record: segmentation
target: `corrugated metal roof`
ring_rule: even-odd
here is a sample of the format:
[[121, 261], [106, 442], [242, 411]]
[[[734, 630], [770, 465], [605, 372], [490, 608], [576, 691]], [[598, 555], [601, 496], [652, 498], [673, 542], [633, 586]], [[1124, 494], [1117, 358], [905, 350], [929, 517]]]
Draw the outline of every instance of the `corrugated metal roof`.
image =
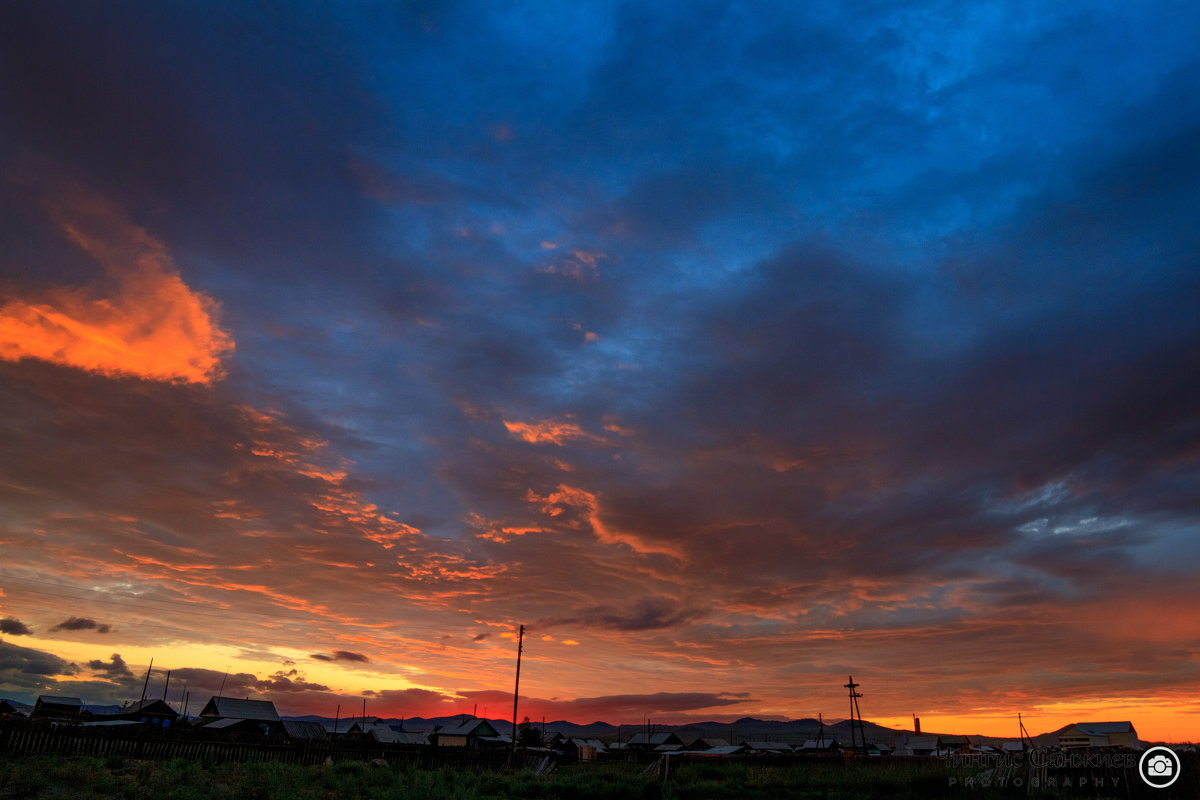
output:
[[320, 724], [314, 721], [296, 720], [282, 720], [283, 727], [285, 732], [290, 738], [295, 739], [317, 740], [323, 741], [328, 739], [324, 730]]
[[219, 718], [203, 725], [204, 728], [219, 729], [227, 728], [248, 721], [244, 719], [232, 718]]
[[272, 702], [263, 700], [254, 700], [217, 697], [212, 697], [201, 712], [200, 716], [210, 716], [272, 722], [279, 722], [280, 718]]

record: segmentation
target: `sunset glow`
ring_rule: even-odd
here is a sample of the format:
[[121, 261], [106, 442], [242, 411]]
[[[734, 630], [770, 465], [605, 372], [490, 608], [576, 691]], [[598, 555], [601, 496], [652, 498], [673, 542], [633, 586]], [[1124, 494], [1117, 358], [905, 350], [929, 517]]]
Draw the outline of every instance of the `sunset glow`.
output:
[[861, 683], [863, 717], [896, 728], [1017, 738], [1017, 714], [1034, 735], [1082, 720], [1131, 720], [1144, 741], [1200, 740], [1200, 266], [1199, 9], [1185, 4], [879, 2], [862, 7], [576, 3], [510, 8], [465, 3], [298, 6], [7, 3], [0, 10], [0, 58], [12, 79], [0, 97], [0, 251], [0, 699], [66, 694], [96, 705], [136, 699], [152, 658], [151, 688], [195, 709], [213, 693], [270, 699], [289, 716], [362, 706], [385, 718], [511, 712], [517, 630], [525, 625], [520, 715], [612, 724], [846, 717], [846, 675]]

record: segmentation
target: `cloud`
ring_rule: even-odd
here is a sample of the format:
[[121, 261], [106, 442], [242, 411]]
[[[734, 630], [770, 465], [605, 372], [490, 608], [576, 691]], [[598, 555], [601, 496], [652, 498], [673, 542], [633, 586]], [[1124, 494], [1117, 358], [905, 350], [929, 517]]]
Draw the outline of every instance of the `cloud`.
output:
[[87, 662], [86, 666], [94, 671], [102, 673], [109, 679], [124, 678], [132, 677], [132, 672], [119, 653], [113, 653], [108, 663], [101, 660], [92, 660]]
[[6, 617], [0, 620], [0, 633], [17, 636], [24, 635], [31, 635], [32, 631], [21, 621], [12, 617]]
[[317, 653], [311, 654], [309, 658], [322, 661], [341, 661], [363, 663], [369, 663], [370, 659], [364, 654], [349, 651], [339, 650], [331, 654]]
[[18, 676], [36, 676], [40, 678], [62, 675], [71, 675], [77, 673], [77, 666], [59, 657], [47, 652], [0, 642], [0, 675], [5, 680], [10, 680]]
[[11, 361], [33, 358], [112, 376], [136, 376], [152, 380], [208, 383], [222, 375], [221, 358], [233, 349], [232, 339], [216, 325], [216, 302], [186, 286], [164, 244], [130, 222], [111, 201], [71, 186], [49, 201], [50, 214], [65, 237], [105, 267], [105, 280], [86, 288], [48, 288], [0, 304], [0, 358]]
[[65, 631], [72, 631], [93, 630], [101, 634], [107, 634], [111, 632], [111, 627], [107, 624], [98, 623], [94, 620], [89, 618], [81, 618], [72, 616], [52, 627], [50, 632]]
[[589, 439], [594, 438], [582, 430], [578, 424], [571, 422], [560, 422], [553, 420], [547, 420], [528, 423], [505, 420], [503, 424], [509, 432], [527, 442], [534, 443], [548, 443], [562, 445], [571, 439]]
[[643, 631], [677, 627], [685, 625], [704, 617], [708, 613], [701, 609], [688, 608], [669, 598], [657, 597], [645, 597], [630, 606], [621, 609], [607, 605], [594, 606], [583, 610], [572, 616], [550, 618], [540, 621], [536, 627], [543, 628], [562, 626], [597, 627], [623, 631]]

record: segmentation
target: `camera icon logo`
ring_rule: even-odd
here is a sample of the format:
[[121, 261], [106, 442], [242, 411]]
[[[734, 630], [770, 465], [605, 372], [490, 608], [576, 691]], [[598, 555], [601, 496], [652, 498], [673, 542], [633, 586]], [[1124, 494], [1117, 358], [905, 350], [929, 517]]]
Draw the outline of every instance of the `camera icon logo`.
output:
[[1171, 749], [1161, 746], [1154, 746], [1143, 753], [1139, 762], [1139, 773], [1144, 783], [1154, 788], [1165, 788], [1171, 785], [1178, 779], [1181, 763], [1178, 755]]

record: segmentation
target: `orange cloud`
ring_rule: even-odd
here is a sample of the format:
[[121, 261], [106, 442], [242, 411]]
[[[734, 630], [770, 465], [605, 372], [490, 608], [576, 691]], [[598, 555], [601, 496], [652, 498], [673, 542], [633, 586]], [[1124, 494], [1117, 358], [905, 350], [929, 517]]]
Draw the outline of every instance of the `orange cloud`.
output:
[[556, 490], [542, 497], [529, 489], [525, 497], [526, 501], [537, 505], [543, 514], [552, 517], [558, 517], [569, 508], [584, 517], [597, 539], [604, 544], [618, 544], [627, 546], [640, 554], [657, 553], [682, 558], [682, 550], [670, 544], [650, 542], [631, 532], [614, 530], [603, 522], [599, 499], [596, 494], [580, 488], [563, 485], [558, 486]]
[[530, 443], [552, 443], [560, 446], [572, 439], [593, 438], [581, 429], [578, 424], [570, 422], [559, 422], [552, 420], [528, 423], [520, 422], [513, 422], [505, 420], [504, 424], [509, 432]]
[[130, 375], [152, 380], [207, 383], [221, 376], [221, 358], [234, 348], [233, 340], [216, 325], [217, 302], [185, 285], [165, 245], [129, 221], [122, 211], [106, 199], [74, 188], [49, 202], [49, 214], [65, 236], [103, 266], [107, 280], [85, 287], [53, 287], [37, 297], [9, 299], [0, 306], [0, 358], [11, 361], [33, 358], [111, 376]]
[[572, 251], [571, 257], [564, 257], [558, 263], [547, 266], [544, 271], [550, 274], [563, 275], [578, 280], [595, 279], [599, 274], [598, 262], [609, 257], [603, 252], [591, 252], [577, 249]]

